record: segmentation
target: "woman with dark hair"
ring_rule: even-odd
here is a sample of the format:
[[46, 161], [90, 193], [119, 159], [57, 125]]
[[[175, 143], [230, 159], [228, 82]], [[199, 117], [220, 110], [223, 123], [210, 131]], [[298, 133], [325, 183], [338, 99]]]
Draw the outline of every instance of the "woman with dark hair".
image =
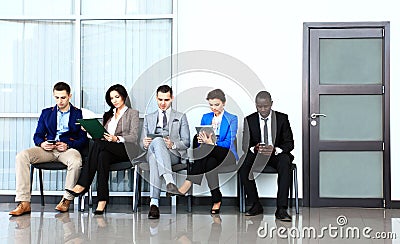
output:
[[183, 185], [179, 189], [180, 194], [185, 194], [191, 187], [193, 183], [200, 185], [204, 174], [205, 174], [211, 193], [212, 203], [211, 214], [219, 214], [220, 207], [221, 205], [222, 195], [219, 188], [218, 171], [217, 167], [225, 160], [238, 160], [238, 157], [234, 143], [236, 137], [238, 126], [238, 119], [236, 115], [231, 114], [224, 110], [226, 99], [224, 92], [220, 89], [216, 89], [209, 92], [206, 99], [208, 102], [212, 112], [203, 115], [201, 121], [201, 125], [212, 125], [211, 131], [205, 130], [199, 132], [193, 143], [194, 153], [194, 162]]
[[139, 148], [137, 144], [139, 120], [139, 111], [127, 107], [128, 98], [128, 94], [125, 88], [121, 84], [117, 84], [110, 87], [107, 91], [105, 97], [106, 103], [110, 106], [110, 110], [104, 113], [103, 118], [103, 125], [108, 133], [104, 133], [103, 138], [94, 140], [94, 142], [89, 153], [89, 158], [88, 163], [84, 164], [79, 178], [75, 187], [71, 190], [65, 189], [75, 196], [78, 196], [88, 191], [97, 171], [97, 187], [98, 205], [94, 214], [103, 214], [107, 203], [109, 200], [109, 191], [108, 184], [110, 164], [126, 161], [130, 161], [129, 159], [137, 155]]

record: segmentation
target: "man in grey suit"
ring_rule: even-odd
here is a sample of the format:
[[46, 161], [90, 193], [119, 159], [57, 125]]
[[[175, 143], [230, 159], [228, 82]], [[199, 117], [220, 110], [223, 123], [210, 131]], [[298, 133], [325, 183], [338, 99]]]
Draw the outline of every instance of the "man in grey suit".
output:
[[173, 179], [171, 165], [178, 163], [180, 160], [185, 161], [187, 157], [187, 150], [190, 145], [190, 133], [187, 120], [186, 115], [171, 108], [171, 105], [174, 98], [172, 88], [166, 85], [163, 85], [157, 88], [156, 97], [159, 109], [152, 113], [145, 116], [141, 137], [141, 147], [147, 151], [147, 158], [150, 168], [150, 210], [148, 216], [149, 219], [158, 219], [160, 215], [159, 208], [159, 202], [162, 180], [165, 180], [167, 192], [179, 195], [179, 192]]

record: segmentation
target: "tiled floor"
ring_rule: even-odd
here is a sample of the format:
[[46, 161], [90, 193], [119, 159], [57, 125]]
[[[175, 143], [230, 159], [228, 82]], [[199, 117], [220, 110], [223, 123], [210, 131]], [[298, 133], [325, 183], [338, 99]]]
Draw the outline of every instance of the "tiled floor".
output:
[[[274, 220], [274, 208], [265, 208], [264, 215], [253, 217], [245, 217], [244, 214], [238, 212], [236, 207], [223, 207], [220, 216], [209, 216], [206, 206], [194, 206], [193, 213], [187, 213], [184, 206], [179, 206], [176, 212], [168, 206], [161, 206], [161, 218], [157, 220], [147, 220], [148, 207], [143, 206], [138, 213], [132, 213], [129, 205], [116, 205], [110, 206], [105, 216], [94, 216], [91, 209], [84, 212], [77, 211], [76, 207], [68, 213], [59, 214], [53, 210], [54, 206], [49, 204], [44, 208], [37, 204], [32, 205], [33, 212], [29, 215], [18, 217], [10, 217], [7, 212], [16, 205], [2, 203], [0, 207], [0, 243], [115, 243], [230, 243], [373, 243], [400, 243], [400, 210], [348, 208], [300, 208], [300, 214], [296, 216], [293, 208], [291, 212], [293, 217], [293, 223], [285, 223]], [[378, 234], [385, 235], [389, 238], [383, 240], [374, 237]]]

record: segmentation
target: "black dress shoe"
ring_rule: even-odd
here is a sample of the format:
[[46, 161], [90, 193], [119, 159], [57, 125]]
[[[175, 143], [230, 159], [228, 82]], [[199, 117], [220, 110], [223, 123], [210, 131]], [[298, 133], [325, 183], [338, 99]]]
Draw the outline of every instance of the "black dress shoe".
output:
[[282, 208], [278, 208], [280, 209], [277, 209], [275, 213], [276, 219], [286, 222], [291, 222], [292, 220], [291, 216], [287, 213], [286, 209]]
[[150, 209], [148, 216], [149, 219], [159, 219], [160, 215], [159, 209], [156, 205], [152, 205], [151, 204]]
[[95, 215], [103, 215], [106, 211], [107, 205], [106, 205], [103, 210], [99, 210], [97, 209], [92, 213]]
[[65, 189], [66, 191], [75, 197], [78, 197], [84, 194], [84, 191], [78, 193], [74, 191], [69, 189]]
[[167, 190], [166, 196], [169, 197], [176, 195], [183, 195], [179, 190], [176, 185], [172, 183], [168, 183], [166, 187], [166, 192]]
[[256, 203], [253, 203], [252, 207], [245, 213], [245, 216], [253, 216], [258, 215], [263, 213], [263, 209], [262, 205], [258, 202], [254, 202]]

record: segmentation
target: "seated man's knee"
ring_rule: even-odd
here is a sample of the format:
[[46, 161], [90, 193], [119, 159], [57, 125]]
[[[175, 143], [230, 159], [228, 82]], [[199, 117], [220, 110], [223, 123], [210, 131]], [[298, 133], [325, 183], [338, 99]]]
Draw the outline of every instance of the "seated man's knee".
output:
[[163, 139], [164, 138], [158, 137], [157, 137], [153, 139], [152, 140], [150, 144], [150, 146], [154, 146], [165, 145], [165, 143]]
[[28, 154], [27, 150], [22, 150], [24, 151], [20, 151], [16, 156], [16, 163], [23, 162], [27, 160], [29, 160], [29, 152]]
[[278, 155], [279, 161], [278, 168], [281, 168], [282, 170], [289, 171], [291, 163], [291, 159], [290, 159], [289, 155], [281, 153], [281, 154]]

